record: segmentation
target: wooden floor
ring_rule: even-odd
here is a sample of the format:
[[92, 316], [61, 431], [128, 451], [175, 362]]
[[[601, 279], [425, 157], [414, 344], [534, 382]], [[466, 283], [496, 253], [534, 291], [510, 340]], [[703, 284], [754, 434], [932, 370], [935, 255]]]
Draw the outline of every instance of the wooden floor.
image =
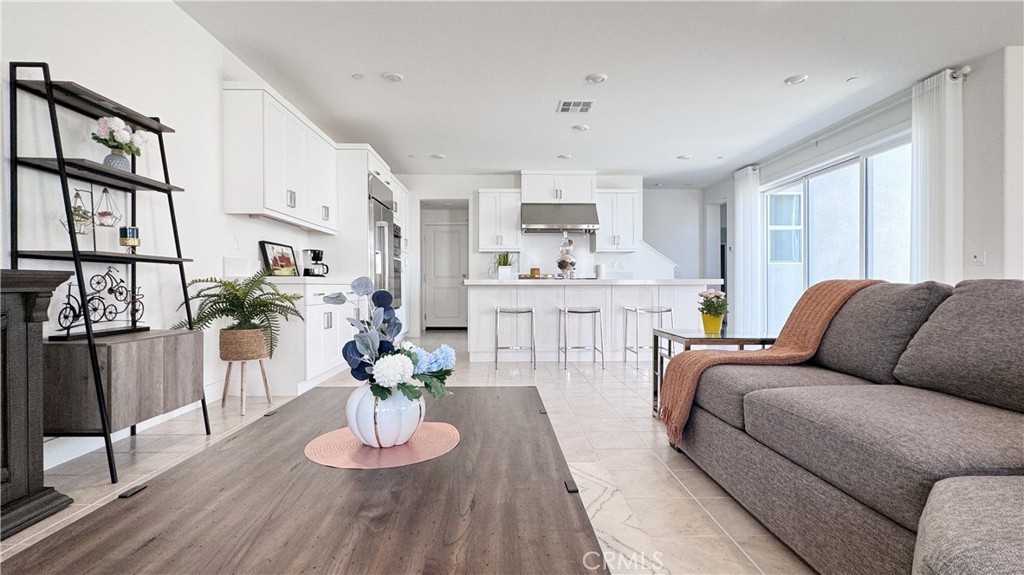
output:
[[315, 389], [280, 408], [276, 415], [262, 419], [149, 482], [147, 488], [130, 499], [114, 501], [2, 563], [4, 574], [42, 573], [605, 573], [599, 559], [601, 550], [579, 495], [567, 493], [563, 482], [572, 479], [535, 387], [526, 387], [455, 388], [455, 394], [440, 401], [429, 400], [426, 419], [454, 423], [463, 438], [455, 450], [435, 460], [400, 468], [377, 470], [341, 470], [316, 465], [304, 458], [303, 447], [314, 437], [345, 425], [344, 404], [349, 390], [338, 388]]

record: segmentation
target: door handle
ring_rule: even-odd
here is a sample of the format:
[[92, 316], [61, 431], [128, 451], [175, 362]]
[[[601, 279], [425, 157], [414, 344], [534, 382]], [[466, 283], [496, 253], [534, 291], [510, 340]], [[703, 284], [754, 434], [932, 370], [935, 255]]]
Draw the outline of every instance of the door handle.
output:
[[326, 205], [322, 206], [322, 219], [325, 221], [329, 221], [330, 215], [329, 208], [330, 207]]
[[324, 329], [327, 330], [333, 328], [333, 316], [331, 312], [324, 312]]
[[293, 190], [288, 189], [286, 192], [286, 203], [287, 207], [291, 208], [295, 208], [297, 203], [297, 199], [296, 192]]

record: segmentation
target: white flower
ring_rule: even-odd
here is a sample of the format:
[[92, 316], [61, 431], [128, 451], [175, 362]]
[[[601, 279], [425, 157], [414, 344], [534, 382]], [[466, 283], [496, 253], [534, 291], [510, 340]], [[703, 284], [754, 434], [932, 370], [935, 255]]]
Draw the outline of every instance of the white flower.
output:
[[701, 297], [706, 298], [710, 298], [715, 296], [718, 292], [716, 290], [710, 289], [709, 289], [701, 291], [698, 295]]
[[374, 363], [373, 375], [375, 382], [379, 385], [390, 388], [395, 388], [398, 384], [410, 381], [413, 375], [414, 367], [410, 358], [402, 354], [385, 355], [379, 359]]
[[413, 349], [414, 345], [410, 342], [407, 340], [403, 340], [400, 344], [400, 348], [407, 351]]
[[143, 131], [139, 131], [132, 133], [130, 138], [133, 145], [140, 147], [148, 141], [148, 133]]
[[115, 131], [125, 130], [126, 126], [125, 122], [119, 118], [115, 117], [107, 118], [107, 125], [112, 129], [110, 130]]
[[726, 295], [726, 293], [722, 291], [716, 291], [715, 296], [715, 297], [724, 298]]
[[116, 130], [112, 132], [112, 136], [115, 141], [122, 144], [128, 143], [131, 139], [131, 134], [126, 130]]

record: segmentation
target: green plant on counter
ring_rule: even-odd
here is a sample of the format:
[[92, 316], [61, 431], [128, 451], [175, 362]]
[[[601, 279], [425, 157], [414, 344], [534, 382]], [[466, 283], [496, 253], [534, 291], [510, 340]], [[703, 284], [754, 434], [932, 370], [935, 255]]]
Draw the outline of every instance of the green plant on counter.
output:
[[515, 262], [514, 258], [510, 252], [500, 252], [496, 254], [495, 261], [495, 265], [499, 267], [513, 266]]

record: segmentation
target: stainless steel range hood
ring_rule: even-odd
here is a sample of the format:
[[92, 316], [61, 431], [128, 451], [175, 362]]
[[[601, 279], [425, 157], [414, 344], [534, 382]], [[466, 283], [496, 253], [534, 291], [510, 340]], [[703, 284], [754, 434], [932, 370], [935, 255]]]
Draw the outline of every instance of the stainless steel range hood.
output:
[[521, 207], [521, 222], [522, 230], [529, 233], [552, 232], [563, 232], [561, 231], [592, 233], [600, 228], [596, 204], [579, 204], [523, 203]]

